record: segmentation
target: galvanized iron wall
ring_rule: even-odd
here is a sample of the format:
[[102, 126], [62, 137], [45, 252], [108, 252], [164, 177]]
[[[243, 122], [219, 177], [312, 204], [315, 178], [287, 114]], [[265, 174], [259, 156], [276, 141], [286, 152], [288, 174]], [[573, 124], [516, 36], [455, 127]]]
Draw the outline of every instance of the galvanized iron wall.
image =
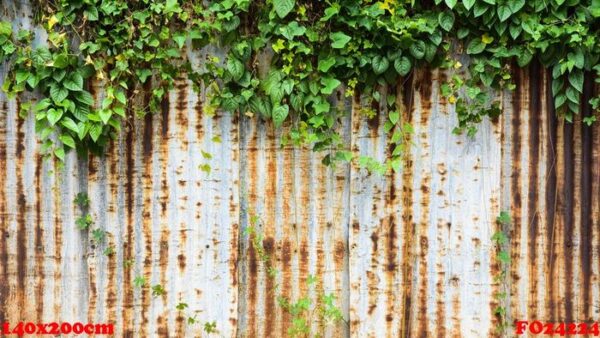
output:
[[[493, 278], [499, 270], [490, 238], [497, 229], [494, 219], [501, 210], [509, 210], [515, 222], [511, 225], [510, 318], [577, 321], [600, 319], [600, 126], [585, 127], [580, 119], [593, 113], [586, 103], [573, 125], [557, 119], [551, 105], [548, 73], [534, 65], [526, 70], [515, 70], [518, 86], [514, 93], [502, 93], [504, 115], [494, 121], [485, 121], [474, 138], [451, 134], [457, 119], [453, 108], [438, 93], [445, 74], [437, 71], [420, 71], [388, 91], [396, 91], [407, 113], [403, 117], [416, 130], [401, 173], [378, 176], [351, 166], [323, 167], [320, 154], [305, 149], [279, 146], [281, 131], [247, 116], [224, 113], [212, 118], [203, 113], [204, 98], [182, 80], [163, 103], [161, 113], [135, 120], [126, 126], [105, 156], [82, 159], [71, 153], [60, 170], [56, 161], [42, 161], [32, 117], [18, 118], [20, 103], [0, 93], [0, 321], [80, 321], [116, 323], [116, 336], [202, 336], [201, 325], [188, 325], [175, 307], [180, 301], [190, 304], [185, 312], [202, 321], [215, 321], [222, 337], [285, 336], [291, 317], [278, 306], [272, 289], [276, 286], [288, 297], [296, 298], [309, 293], [305, 279], [311, 274], [321, 277], [319, 289], [336, 294], [347, 323], [327, 329], [327, 336], [378, 337], [454, 336], [473, 337], [493, 336], [496, 325], [494, 293], [500, 288]], [[383, 159], [390, 154], [383, 128], [384, 114], [370, 121], [360, 114], [361, 103], [338, 95], [336, 103], [348, 112], [339, 129], [355, 153]], [[280, 273], [271, 280], [244, 233], [251, 214], [261, 215], [264, 246]], [[81, 212], [72, 200], [78, 192], [88, 192], [94, 225], [108, 232], [107, 242], [98, 246], [87, 232], [76, 229], [74, 222]], [[149, 288], [135, 288], [134, 278], [144, 276], [150, 285], [161, 284], [167, 292], [154, 297]], [[585, 85], [584, 100], [597, 91], [589, 77]], [[208, 163], [213, 168], [209, 175], [197, 167]], [[116, 253], [107, 257], [102, 252], [110, 244]], [[102, 96], [98, 83], [92, 91]], [[202, 151], [212, 154], [213, 159], [204, 158]]]

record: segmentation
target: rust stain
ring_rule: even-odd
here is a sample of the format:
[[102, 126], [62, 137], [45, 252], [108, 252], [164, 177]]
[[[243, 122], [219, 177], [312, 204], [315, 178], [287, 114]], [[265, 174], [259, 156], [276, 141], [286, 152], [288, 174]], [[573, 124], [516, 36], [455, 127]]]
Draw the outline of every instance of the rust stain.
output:
[[161, 103], [162, 132], [162, 136], [164, 137], [168, 137], [169, 123], [169, 118], [168, 118], [170, 106], [169, 99], [168, 95], [165, 95], [162, 100]]
[[[519, 257], [521, 238], [521, 179], [520, 175], [521, 169], [521, 146], [514, 146], [512, 149], [511, 159], [512, 167], [510, 182], [510, 189], [512, 197], [511, 201], [510, 212], [514, 223], [509, 233], [511, 249], [511, 262], [509, 274], [512, 280], [517, 280], [519, 277], [517, 270], [520, 263]], [[517, 88], [512, 100], [513, 108], [513, 115], [511, 120], [512, 132], [512, 144], [519, 145], [522, 140], [520, 127], [522, 124], [521, 118], [523, 114], [522, 109], [525, 99], [522, 94], [528, 77], [521, 69], [514, 71], [514, 77]], [[514, 318], [521, 318], [524, 314], [517, 312], [517, 306], [516, 299], [511, 298], [511, 306]], [[511, 294], [517, 294], [519, 290], [516, 283], [511, 284]], [[491, 304], [492, 314], [494, 310]]]
[[[7, 307], [9, 288], [8, 284], [11, 277], [8, 270], [8, 248], [9, 234], [7, 230], [8, 222], [7, 208], [6, 203], [7, 199], [6, 192], [6, 175], [0, 173], [0, 190], [1, 194], [0, 203], [0, 221], [2, 225], [0, 228], [0, 286], [0, 322], [4, 322], [8, 320], [7, 315]], [[5, 145], [6, 143], [6, 122], [8, 110], [7, 101], [2, 101], [2, 112], [0, 112], [0, 144]], [[0, 146], [0, 170], [6, 172], [7, 159], [6, 148], [5, 146]]]
[[[61, 209], [61, 204], [62, 200], [60, 195], [58, 189], [52, 189], [53, 193], [54, 209], [55, 211], [53, 220], [55, 249], [54, 280], [59, 282], [62, 278], [62, 246], [63, 242], [62, 233], [62, 220], [60, 212], [57, 211]], [[62, 290], [61, 283], [56, 282], [55, 284], [54, 293], [55, 297], [61, 297]], [[55, 302], [53, 309], [54, 313], [61, 313], [60, 302]], [[57, 168], [57, 160], [53, 158], [53, 168]], [[55, 172], [55, 179], [59, 179], [59, 175]]]
[[[17, 170], [16, 184], [17, 201], [16, 220], [17, 224], [16, 243], [17, 248], [16, 255], [16, 283], [15, 288], [16, 302], [15, 304], [19, 313], [18, 318], [26, 318], [25, 287], [24, 289], [27, 264], [27, 226], [25, 218], [28, 207], [27, 201], [25, 197], [23, 171]], [[16, 160], [16, 169], [23, 168], [24, 133], [23, 127], [24, 121], [21, 117], [17, 117]], [[20, 102], [17, 98], [16, 103], [16, 113], [20, 112]]]
[[[416, 225], [413, 220], [412, 210], [413, 198], [413, 191], [412, 187], [413, 175], [413, 160], [410, 152], [407, 152], [404, 160], [401, 180], [402, 184], [401, 199], [402, 211], [401, 215], [403, 227], [403, 233], [402, 238], [404, 238], [402, 254], [402, 308], [400, 312], [402, 315], [402, 320], [400, 328], [401, 337], [410, 337], [411, 333], [411, 313], [413, 289], [412, 277], [413, 255], [413, 239], [416, 229]], [[407, 87], [413, 86], [405, 86], [404, 97], [404, 106], [407, 107], [407, 114], [402, 115], [405, 122], [412, 124], [413, 117], [412, 92], [408, 91]]]
[[[127, 126], [125, 138], [126, 150], [125, 158], [126, 164], [125, 192], [126, 204], [126, 237], [123, 250], [125, 259], [130, 260], [134, 259], [134, 240], [133, 236], [134, 228], [134, 220], [133, 216], [134, 204], [134, 159], [133, 157], [135, 152], [134, 143], [134, 132], [135, 124]], [[133, 294], [134, 290], [133, 285], [133, 276], [131, 272], [132, 267], [127, 267], [124, 271], [124, 279], [125, 283], [124, 292], [124, 310], [122, 316], [122, 324], [125, 334], [129, 335], [133, 334], [133, 313], [134, 305]], [[132, 117], [133, 111], [128, 106], [129, 114]]]
[[[151, 115], [147, 114], [142, 122], [140, 119], [135, 121], [136, 125], [143, 122], [143, 155], [142, 159], [143, 163], [142, 183], [142, 198], [144, 202], [142, 206], [142, 230], [144, 242], [144, 256], [142, 272], [144, 276], [151, 276], [152, 270], [152, 243], [154, 243], [153, 233], [152, 210], [154, 194], [153, 187], [153, 168], [154, 158], [152, 152], [154, 140], [153, 129], [153, 119]], [[142, 291], [141, 297], [142, 307], [148, 310], [151, 300], [151, 295], [147, 291]], [[149, 320], [147, 311], [142, 311], [141, 315], [142, 319], [141, 327], [147, 330]], [[145, 88], [144, 99], [144, 106], [148, 105], [150, 101], [150, 88]]]
[[42, 158], [38, 153], [35, 156], [36, 165], [35, 174], [35, 193], [36, 197], [35, 212], [35, 230], [34, 237], [36, 273], [35, 291], [36, 307], [36, 319], [41, 322], [43, 318], [44, 303], [43, 300], [45, 281], [44, 263], [45, 251], [43, 243], [44, 233], [42, 224], [41, 209], [42, 199], [41, 188], [43, 184], [41, 171], [42, 163]]
[[529, 165], [529, 178], [528, 209], [530, 213], [527, 226], [529, 231], [528, 235], [529, 247], [529, 271], [530, 291], [528, 295], [528, 314], [535, 316], [537, 307], [537, 293], [538, 287], [537, 283], [538, 279], [537, 274], [537, 242], [539, 222], [538, 207], [538, 168], [540, 149], [540, 136], [541, 132], [540, 127], [540, 101], [536, 98], [541, 97], [541, 92], [540, 79], [543, 75], [540, 71], [540, 65], [535, 61], [530, 68], [529, 85]]
[[[580, 185], [581, 189], [580, 202], [581, 200], [580, 213], [581, 220], [580, 235], [580, 253], [581, 259], [583, 291], [582, 295], [583, 301], [582, 315], [578, 320], [582, 320], [594, 321], [590, 310], [593, 301], [591, 293], [592, 283], [592, 276], [593, 220], [592, 203], [593, 199], [592, 186], [592, 177], [599, 177], [597, 168], [593, 164], [593, 148], [592, 144], [594, 137], [594, 129], [581, 123], [580, 127], [582, 136], [581, 147], [582, 155], [581, 166], [581, 180]], [[594, 83], [591, 74], [587, 73], [585, 77], [584, 84], [582, 113], [582, 117], [591, 117], [593, 114], [589, 100], [594, 94]]]
[[[573, 239], [572, 235], [573, 231], [573, 222], [574, 182], [574, 151], [572, 146], [574, 141], [574, 129], [572, 124], [565, 124], [563, 128], [564, 132], [563, 146], [563, 154], [564, 158], [563, 165], [563, 181], [564, 183], [562, 196], [559, 197], [559, 207], [563, 218], [562, 223], [563, 227], [562, 232], [563, 236], [562, 238], [564, 257], [564, 272], [566, 281], [573, 281]], [[566, 289], [563, 295], [564, 299], [565, 322], [573, 322], [573, 287], [572, 283], [566, 283]]]
[[[558, 178], [557, 165], [557, 147], [558, 121], [554, 107], [554, 103], [551, 95], [547, 95], [546, 98], [548, 132], [546, 144], [547, 161], [546, 165], [548, 169], [547, 176], [545, 203], [546, 205], [545, 216], [549, 227], [546, 236], [547, 247], [545, 251], [547, 258], [548, 266], [546, 274], [547, 302], [546, 307], [548, 312], [546, 315], [547, 320], [556, 321], [555, 302], [556, 293], [554, 273], [556, 248], [555, 243], [555, 228], [556, 224], [555, 211], [557, 203], [557, 182]], [[546, 82], [546, 93], [551, 93], [551, 81]], [[551, 78], [550, 71], [546, 71], [545, 78]]]
[[[167, 272], [169, 252], [169, 244], [170, 230], [167, 224], [161, 224], [160, 246], [159, 253], [159, 257], [160, 277], [161, 285], [167, 285], [168, 280], [167, 276]], [[167, 303], [167, 295], [166, 293], [162, 295], [162, 299], [165, 304]], [[168, 312], [168, 309], [164, 310]]]
[[187, 152], [189, 145], [187, 134], [189, 121], [188, 116], [188, 82], [182, 79], [178, 79], [176, 85], [176, 92], [175, 113], [177, 129], [180, 133], [176, 136], [181, 145], [181, 151]]

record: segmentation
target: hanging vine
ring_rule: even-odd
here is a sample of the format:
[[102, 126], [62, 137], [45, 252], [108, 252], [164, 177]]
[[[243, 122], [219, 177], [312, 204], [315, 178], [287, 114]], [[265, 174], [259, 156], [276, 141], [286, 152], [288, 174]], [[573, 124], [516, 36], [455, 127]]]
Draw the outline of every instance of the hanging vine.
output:
[[[402, 121], [402, 107], [397, 106], [393, 86], [420, 67], [448, 69], [454, 75], [441, 86], [441, 93], [455, 106], [458, 118], [454, 131], [474, 135], [478, 122], [502, 113], [502, 103], [496, 98], [498, 90], [515, 89], [510, 73], [514, 63], [523, 68], [535, 59], [551, 70], [554, 105], [559, 115], [572, 122], [579, 113], [585, 73], [600, 78], [600, 0], [472, 0], [398, 1], [340, 0], [336, 1], [260, 0], [179, 1], [175, 0], [108, 1], [104, 0], [39, 0], [34, 4], [41, 14], [37, 22], [47, 33], [46, 45], [33, 46], [34, 34], [8, 22], [0, 22], [0, 60], [6, 63], [9, 71], [3, 87], [12, 96], [27, 91], [38, 91], [42, 98], [34, 104], [24, 103], [23, 110], [33, 109], [39, 134], [46, 152], [63, 159], [68, 149], [101, 152], [115, 136], [126, 119], [156, 111], [177, 78], [186, 76], [199, 88], [207, 88], [210, 101], [207, 114], [219, 109], [271, 120], [277, 128], [289, 121], [291, 126], [281, 142], [311, 146], [316, 150], [327, 150], [324, 163], [353, 160], [353, 155], [336, 131], [345, 112], [332, 103], [331, 96], [337, 93], [373, 102], [364, 112], [365, 118], [372, 118], [379, 112], [387, 113], [385, 129], [390, 135], [391, 153], [385, 164], [366, 158], [356, 159], [360, 165], [379, 172], [399, 168], [412, 128]], [[209, 54], [200, 65], [192, 64], [186, 52], [199, 50], [209, 45], [216, 46], [225, 54]], [[96, 100], [90, 93], [89, 83], [95, 77], [104, 87], [104, 95]], [[149, 90], [151, 94], [142, 105], [131, 103]], [[453, 56], [461, 54], [469, 56], [464, 66]], [[600, 106], [600, 98], [596, 97], [589, 102], [596, 111]], [[595, 116], [585, 116], [584, 123], [592, 124]]]

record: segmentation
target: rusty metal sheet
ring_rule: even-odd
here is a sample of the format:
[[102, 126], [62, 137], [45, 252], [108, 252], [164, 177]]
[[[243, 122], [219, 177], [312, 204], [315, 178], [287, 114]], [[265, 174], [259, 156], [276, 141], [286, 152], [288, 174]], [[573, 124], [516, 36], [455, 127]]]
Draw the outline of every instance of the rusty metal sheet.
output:
[[[500, 285], [493, 280], [499, 269], [490, 237], [499, 228], [494, 220], [501, 210], [509, 211], [513, 219], [509, 236], [511, 250], [509, 320], [579, 321], [600, 319], [600, 126], [587, 127], [581, 119], [594, 113], [586, 102], [573, 124], [561, 122], [553, 111], [548, 72], [535, 63], [527, 69], [513, 71], [518, 89], [500, 93], [504, 114], [496, 120], [483, 122], [474, 138], [452, 134], [456, 119], [454, 108], [439, 95], [439, 84], [445, 81], [445, 72], [422, 70], [381, 92], [395, 93], [404, 112], [401, 117], [416, 130], [400, 172], [381, 176], [370, 174], [354, 165], [322, 166], [322, 155], [305, 148], [279, 146], [281, 132], [268, 123], [240, 114], [220, 113], [213, 118], [204, 114], [205, 94], [194, 92], [188, 81], [180, 80], [161, 105], [161, 112], [128, 122], [105, 156], [81, 158], [69, 153], [61, 170], [56, 160], [42, 161], [32, 116], [18, 118], [20, 102], [0, 94], [0, 321], [82, 321], [115, 323], [116, 336], [203, 336], [201, 324], [187, 325], [186, 318], [195, 315], [200, 322], [215, 322], [222, 337], [285, 336], [292, 319], [276, 302], [278, 292], [294, 300], [305, 295], [334, 292], [346, 322], [326, 329], [327, 337], [494, 336], [498, 324], [493, 312]], [[343, 99], [339, 92], [334, 102], [345, 112], [338, 129], [353, 152], [383, 160], [390, 152], [384, 128], [385, 110], [371, 120], [365, 119], [359, 99]], [[263, 244], [279, 274], [272, 280], [244, 233], [251, 215], [260, 216]], [[82, 211], [72, 201], [78, 192], [88, 193], [94, 226], [107, 232], [104, 243], [93, 242], [91, 234], [76, 228], [75, 221]], [[29, 8], [20, 1], [12, 13], [15, 23], [29, 26]], [[585, 81], [583, 101], [599, 91], [589, 75]], [[310, 274], [320, 278], [316, 291], [308, 289], [306, 279]], [[149, 286], [162, 284], [166, 294], [154, 296]], [[103, 96], [101, 83], [93, 83], [91, 90], [98, 99]], [[136, 288], [134, 280], [143, 275], [147, 286]], [[184, 312], [175, 310], [180, 301], [190, 305]], [[210, 174], [198, 168], [207, 163], [211, 168]], [[190, 51], [189, 55], [199, 64], [201, 57]], [[109, 245], [115, 254], [102, 254]], [[0, 65], [2, 79], [7, 69]]]
[[[401, 172], [383, 177], [353, 167], [352, 182], [350, 249], [351, 307], [350, 312], [352, 336], [476, 336], [487, 335], [492, 318], [489, 302], [492, 291], [490, 268], [490, 241], [494, 219], [499, 207], [497, 197], [500, 191], [500, 128], [495, 124], [485, 121], [480, 127], [480, 131], [474, 139], [453, 135], [450, 127], [456, 118], [452, 107], [438, 95], [438, 85], [444, 78], [444, 73], [423, 71], [406, 80], [403, 86], [387, 89], [391, 93], [397, 93], [405, 112], [402, 118], [413, 125], [414, 129], [411, 151], [406, 155]], [[379, 120], [369, 124], [358, 116], [353, 121], [353, 148], [362, 155], [374, 155], [381, 160], [390, 155], [391, 150], [386, 144], [386, 135], [382, 133], [385, 114], [380, 114]]]
[[[93, 158], [89, 161], [88, 191], [91, 202], [91, 213], [99, 226], [110, 233], [109, 243], [116, 248], [115, 254], [108, 258], [101, 253], [106, 245], [94, 248], [87, 258], [90, 269], [90, 289], [94, 291], [90, 296], [89, 317], [91, 321], [115, 320], [117, 332], [175, 336], [199, 335], [202, 329], [201, 325], [187, 325], [187, 316], [194, 316], [202, 322], [217, 321], [219, 331], [226, 336], [235, 335], [237, 324], [237, 256], [239, 213], [238, 138], [237, 124], [232, 122], [233, 116], [227, 113], [212, 118], [202, 113], [202, 98], [194, 93], [189, 83], [181, 80], [162, 105], [162, 113], [137, 120], [126, 128], [105, 157]], [[148, 286], [161, 284], [167, 292], [163, 295], [153, 296], [149, 287], [141, 288], [135, 287], [134, 280], [138, 276], [145, 276]], [[177, 312], [176, 306], [180, 302], [190, 305], [185, 311]], [[209, 173], [200, 170], [199, 165], [209, 164], [213, 170]], [[213, 140], [216, 135], [221, 141]]]
[[[268, 277], [265, 264], [257, 257], [256, 251], [245, 237], [242, 245], [240, 275], [244, 281], [240, 290], [240, 335], [244, 337], [269, 336], [286, 336], [291, 323], [291, 316], [278, 305], [275, 297], [280, 294], [293, 301], [307, 295], [315, 298], [317, 294], [334, 293], [338, 298], [337, 303], [346, 315], [348, 307], [348, 257], [347, 238], [348, 232], [349, 166], [326, 167], [321, 164], [322, 154], [315, 153], [306, 148], [280, 147], [279, 142], [281, 131], [276, 130], [270, 125], [243, 117], [242, 122], [241, 161], [240, 165], [242, 182], [241, 199], [243, 214], [243, 229], [250, 225], [248, 215], [257, 215], [261, 221], [258, 230], [264, 237], [263, 244], [273, 266], [279, 272], [275, 278]], [[335, 327], [326, 327], [327, 336], [348, 336], [348, 325], [342, 324]], [[349, 142], [349, 114], [339, 127], [342, 133]], [[306, 280], [311, 275], [320, 278], [315, 290], [309, 290]], [[317, 330], [317, 320], [312, 320], [312, 330]], [[339, 100], [342, 109], [345, 102]]]

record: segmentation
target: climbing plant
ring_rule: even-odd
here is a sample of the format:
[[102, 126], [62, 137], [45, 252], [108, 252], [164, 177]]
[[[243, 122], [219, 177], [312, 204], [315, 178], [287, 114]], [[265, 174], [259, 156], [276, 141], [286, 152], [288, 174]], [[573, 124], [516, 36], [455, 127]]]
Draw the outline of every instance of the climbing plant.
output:
[[[159, 110], [167, 92], [178, 78], [186, 76], [198, 88], [206, 88], [210, 103], [205, 112], [211, 114], [217, 109], [259, 117], [273, 122], [276, 127], [286, 126], [282, 142], [300, 145], [310, 145], [316, 150], [326, 150], [324, 163], [354, 159], [337, 130], [345, 111], [337, 104], [345, 95], [365, 102], [360, 112], [365, 119], [377, 118], [377, 114], [386, 114], [385, 125], [391, 144], [387, 163], [357, 157], [358, 164], [376, 171], [398, 169], [412, 130], [405, 117], [406, 108], [396, 96], [398, 83], [407, 85], [413, 70], [424, 67], [445, 69], [450, 75], [440, 89], [450, 104], [454, 104], [458, 118], [454, 131], [473, 135], [479, 122], [485, 118], [498, 116], [504, 110], [497, 92], [516, 88], [511, 76], [514, 66], [524, 67], [535, 60], [549, 69], [552, 76], [552, 93], [557, 114], [572, 122], [579, 112], [586, 73], [598, 80], [600, 72], [600, 0], [470, 0], [398, 1], [344, 0], [315, 1], [287, 0], [220, 0], [216, 1], [144, 0], [139, 1], [73, 0], [39, 0], [35, 3], [46, 43], [32, 47], [33, 34], [7, 22], [0, 23], [0, 60], [7, 62], [9, 71], [3, 87], [11, 96], [27, 91], [38, 91], [42, 98], [32, 106], [45, 149], [62, 159], [67, 149], [102, 151], [126, 119]], [[90, 81], [94, 77], [102, 86], [104, 95], [91, 95]], [[205, 56], [198, 63], [188, 59], [188, 51]], [[589, 102], [596, 111], [600, 106], [600, 98], [596, 97]], [[596, 116], [585, 116], [584, 123], [591, 124]]]

